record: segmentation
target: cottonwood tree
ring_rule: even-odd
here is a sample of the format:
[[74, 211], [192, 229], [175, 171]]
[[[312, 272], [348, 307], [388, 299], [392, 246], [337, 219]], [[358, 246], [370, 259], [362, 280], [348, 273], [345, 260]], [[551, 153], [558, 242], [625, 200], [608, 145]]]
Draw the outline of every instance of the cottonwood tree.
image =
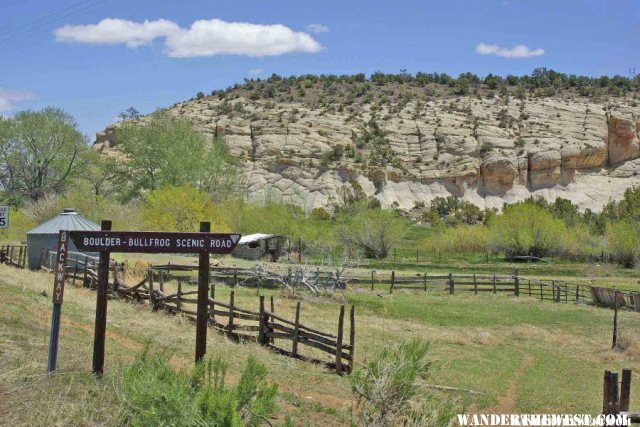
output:
[[0, 183], [9, 199], [19, 202], [25, 198], [36, 201], [47, 195], [62, 191], [71, 179], [75, 177], [86, 160], [85, 156], [89, 149], [86, 139], [78, 129], [74, 118], [62, 110], [54, 107], [48, 107], [40, 111], [20, 111], [12, 118], [0, 120]]
[[364, 207], [354, 214], [343, 215], [338, 219], [341, 223], [337, 230], [337, 238], [348, 247], [360, 249], [366, 258], [386, 258], [390, 252], [404, 237], [408, 230], [407, 221], [397, 215], [395, 211]]
[[168, 186], [191, 185], [208, 192], [216, 199], [221, 199], [227, 196], [241, 191], [243, 182], [239, 169], [232, 163], [223, 140], [215, 139], [211, 142], [187, 120], [174, 117], [165, 111], [160, 110], [152, 114], [149, 120], [144, 123], [138, 122], [126, 122], [118, 132], [118, 139], [122, 141], [122, 151], [128, 156], [127, 169], [128, 183], [125, 194], [125, 199], [135, 197], [148, 190], [153, 190]]

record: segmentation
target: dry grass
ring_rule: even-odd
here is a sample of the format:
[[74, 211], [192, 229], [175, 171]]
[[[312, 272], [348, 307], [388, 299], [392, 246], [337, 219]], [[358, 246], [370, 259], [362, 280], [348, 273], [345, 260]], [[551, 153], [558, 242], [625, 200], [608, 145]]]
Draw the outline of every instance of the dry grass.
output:
[[[507, 401], [518, 411], [540, 412], [598, 412], [600, 404], [602, 370], [628, 367], [640, 372], [639, 345], [633, 331], [640, 331], [640, 316], [636, 313], [620, 312], [623, 351], [611, 351], [611, 311], [598, 308], [538, 302], [532, 299], [497, 296], [456, 295], [452, 297], [416, 292], [398, 292], [390, 297], [380, 298], [366, 290], [325, 297], [303, 298], [301, 321], [321, 330], [336, 331], [339, 304], [345, 301], [356, 306], [357, 330], [357, 361], [369, 359], [383, 348], [411, 337], [417, 337], [431, 342], [430, 358], [435, 363], [431, 383], [483, 391], [486, 396], [461, 396], [473, 410]], [[117, 408], [109, 393], [120, 368], [149, 342], [155, 350], [172, 354], [172, 365], [182, 369], [191, 369], [195, 331], [192, 323], [183, 318], [150, 311], [147, 306], [110, 300], [108, 311], [106, 373], [102, 381], [90, 375], [95, 295], [93, 291], [68, 286], [65, 296], [60, 347], [59, 374], [44, 378], [50, 318], [50, 296], [41, 296], [51, 288], [52, 276], [0, 266], [0, 393], [11, 392], [0, 400], [0, 418], [14, 425], [31, 425], [43, 419], [54, 425], [85, 424], [114, 424]], [[320, 367], [277, 355], [252, 343], [237, 344], [212, 331], [208, 340], [209, 354], [220, 353], [230, 363], [231, 378], [250, 354], [269, 368], [270, 379], [281, 384], [283, 411], [298, 420], [300, 425], [340, 425], [349, 423], [352, 403], [348, 378], [340, 377]], [[275, 295], [276, 313], [292, 319], [299, 296], [261, 289], [262, 295]], [[236, 289], [236, 305], [254, 310], [259, 306], [256, 289]], [[640, 408], [640, 381], [633, 384], [631, 408]], [[216, 290], [216, 300], [228, 301], [230, 289], [220, 285]], [[167, 292], [175, 291], [175, 282], [165, 283]]]

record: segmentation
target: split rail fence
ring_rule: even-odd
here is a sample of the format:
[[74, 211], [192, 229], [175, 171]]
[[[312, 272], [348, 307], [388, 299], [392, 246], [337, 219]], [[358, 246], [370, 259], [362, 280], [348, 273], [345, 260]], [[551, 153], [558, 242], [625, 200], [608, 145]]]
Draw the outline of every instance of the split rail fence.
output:
[[[340, 374], [352, 372], [355, 353], [355, 308], [351, 306], [348, 316], [349, 326], [348, 330], [349, 336], [345, 336], [345, 306], [341, 304], [338, 315], [337, 333], [333, 334], [313, 328], [300, 322], [301, 303], [297, 301], [294, 320], [288, 319], [276, 313], [273, 295], [269, 301], [269, 308], [265, 307], [265, 296], [258, 297], [258, 310], [254, 311], [239, 307], [235, 302], [235, 291], [231, 290], [229, 303], [215, 299], [216, 286], [214, 281], [210, 284], [209, 311], [209, 326], [235, 341], [251, 340], [280, 354], [305, 361], [322, 364]], [[109, 285], [111, 294], [117, 298], [139, 303], [147, 302], [153, 311], [162, 310], [172, 314], [179, 314], [195, 322], [196, 318], [197, 290], [184, 290], [181, 276], [177, 278], [177, 292], [168, 293], [164, 286], [167, 275], [149, 270], [147, 276], [134, 286], [127, 285], [121, 278], [122, 264], [111, 263], [110, 268], [114, 279]], [[74, 285], [78, 282], [84, 286], [94, 288], [97, 283], [97, 258], [70, 251], [67, 258], [67, 280]], [[56, 252], [48, 252], [43, 257], [42, 268], [52, 272], [56, 256]], [[304, 352], [304, 346], [314, 350], [308, 352]]]
[[[616, 298], [618, 301], [618, 308], [626, 308], [640, 312], [640, 292], [632, 292], [581, 284], [572, 283], [560, 280], [542, 280], [519, 275], [517, 270], [511, 275], [463, 274], [429, 274], [399, 275], [394, 271], [387, 273], [372, 272], [360, 274], [345, 274], [339, 277], [333, 272], [316, 270], [305, 273], [326, 289], [344, 288], [336, 284], [339, 281], [375, 291], [387, 290], [391, 294], [396, 290], [404, 289], [436, 293], [447, 293], [452, 295], [458, 293], [489, 294], [510, 294], [516, 296], [524, 296], [557, 303], [567, 303], [590, 304], [614, 308]], [[255, 276], [252, 269], [229, 267], [211, 267], [212, 280], [232, 286], [278, 287], [278, 281], [261, 279]], [[157, 276], [163, 275], [188, 282], [194, 280], [193, 272], [197, 271], [197, 266], [168, 264], [151, 267]], [[295, 289], [298, 276], [289, 269], [286, 274], [282, 274], [282, 280]]]
[[26, 245], [5, 245], [0, 248], [0, 262], [12, 265], [19, 268], [26, 268], [27, 260], [27, 249]]

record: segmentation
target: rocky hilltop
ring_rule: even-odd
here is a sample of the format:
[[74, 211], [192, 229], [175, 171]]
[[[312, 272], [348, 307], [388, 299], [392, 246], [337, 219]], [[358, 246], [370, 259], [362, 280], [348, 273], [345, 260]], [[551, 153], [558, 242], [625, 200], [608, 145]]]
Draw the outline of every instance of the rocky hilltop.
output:
[[[504, 85], [497, 94], [481, 83], [473, 94], [440, 84], [349, 82], [298, 81], [287, 88], [277, 79], [270, 97], [264, 81], [254, 82], [180, 103], [168, 108], [173, 115], [189, 119], [200, 130], [212, 138], [224, 138], [233, 156], [240, 160], [246, 174], [250, 197], [280, 196], [309, 208], [324, 206], [334, 200], [344, 186], [355, 186], [387, 205], [397, 204], [405, 209], [438, 196], [455, 195], [483, 207], [498, 207], [537, 194], [551, 200], [562, 196], [585, 208], [598, 210], [611, 199], [619, 199], [626, 188], [640, 184], [640, 107], [632, 94], [620, 96], [582, 96], [569, 90], [543, 96], [531, 89], [524, 93], [521, 86], [511, 88]], [[118, 150], [117, 123], [97, 134], [95, 147], [106, 153]]]

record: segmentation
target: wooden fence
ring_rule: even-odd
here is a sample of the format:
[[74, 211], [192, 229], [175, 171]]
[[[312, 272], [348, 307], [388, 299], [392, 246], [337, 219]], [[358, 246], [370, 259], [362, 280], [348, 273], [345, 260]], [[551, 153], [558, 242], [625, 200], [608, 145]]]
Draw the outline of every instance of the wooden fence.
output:
[[[431, 274], [427, 272], [423, 274], [401, 275], [394, 271], [387, 273], [372, 272], [359, 274], [349, 273], [337, 278], [333, 272], [317, 270], [305, 273], [310, 276], [325, 289], [344, 288], [336, 285], [337, 280], [374, 291], [386, 290], [390, 293], [402, 289], [436, 293], [438, 292], [451, 294], [462, 293], [485, 294], [510, 294], [518, 297], [523, 296], [558, 303], [571, 303], [590, 304], [614, 308], [613, 295], [617, 294], [619, 308], [626, 308], [640, 312], [640, 292], [632, 292], [573, 283], [560, 280], [543, 280], [519, 275], [517, 270], [511, 275], [463, 274]], [[232, 286], [278, 287], [277, 281], [260, 279], [254, 276], [252, 269], [233, 267], [211, 267], [212, 280]], [[167, 264], [151, 267], [157, 276], [170, 277], [185, 281], [195, 280], [196, 266]], [[295, 288], [298, 275], [289, 268], [286, 274], [282, 274], [282, 281]]]
[[[289, 267], [286, 274], [280, 275], [278, 279], [256, 275], [254, 270], [249, 268], [227, 267], [219, 267], [211, 266], [210, 271], [212, 281], [234, 287], [239, 286], [273, 288], [279, 287], [282, 282], [289, 284], [293, 289], [299, 285], [303, 278], [317, 288], [326, 289], [343, 289], [347, 286], [345, 280], [332, 271], [323, 271], [318, 267], [314, 270], [303, 272], [299, 270], [295, 270]], [[189, 281], [195, 280], [194, 273], [198, 271], [198, 266], [190, 265], [167, 264], [163, 265], [155, 265], [150, 268], [157, 275], [163, 274], [176, 280]]]
[[5, 245], [0, 248], [0, 262], [12, 265], [19, 268], [25, 268], [27, 263], [27, 245]]
[[[231, 291], [228, 303], [215, 299], [215, 286], [210, 286], [209, 309], [209, 325], [234, 340], [254, 340], [259, 344], [287, 356], [311, 362], [323, 364], [339, 373], [351, 373], [353, 366], [355, 347], [355, 308], [351, 306], [349, 317], [349, 336], [345, 338], [345, 305], [340, 306], [336, 335], [312, 328], [300, 322], [301, 302], [297, 302], [294, 321], [276, 314], [273, 295], [270, 299], [270, 308], [265, 307], [265, 296], [258, 297], [258, 311], [253, 311], [239, 307], [235, 302], [235, 291]], [[113, 290], [119, 297], [139, 301], [148, 301], [152, 310], [164, 310], [173, 314], [181, 314], [195, 321], [196, 315], [195, 308], [189, 306], [197, 303], [197, 290], [183, 291], [182, 282], [178, 282], [177, 292], [169, 294], [165, 293], [163, 275], [157, 283], [151, 270], [147, 277], [135, 286], [130, 287], [118, 281], [114, 283]], [[324, 360], [312, 355], [306, 355], [300, 350], [303, 345], [329, 355], [332, 360]]]
[[[258, 311], [252, 311], [238, 306], [235, 302], [235, 292], [231, 290], [229, 303], [215, 299], [215, 281], [210, 285], [209, 310], [209, 326], [234, 340], [252, 340], [281, 354], [298, 359], [324, 365], [340, 374], [352, 372], [355, 347], [355, 310], [352, 305], [349, 314], [349, 336], [345, 337], [345, 305], [340, 306], [337, 325], [337, 331], [335, 335], [308, 326], [300, 322], [301, 302], [297, 302], [294, 321], [275, 313], [275, 300], [271, 296], [269, 308], [265, 307], [264, 295], [258, 298]], [[182, 276], [177, 275], [172, 278], [178, 280], [176, 293], [165, 292], [165, 281], [168, 277], [161, 272], [150, 270], [145, 278], [134, 286], [127, 285], [122, 278], [122, 264], [111, 263], [110, 269], [114, 278], [109, 286], [111, 294], [118, 298], [140, 303], [147, 301], [151, 310], [163, 310], [172, 314], [180, 314], [191, 320], [195, 321], [197, 314], [195, 309], [197, 290], [183, 290]], [[67, 260], [67, 278], [74, 286], [77, 282], [87, 287], [94, 288], [97, 282], [97, 259], [77, 252], [69, 252]], [[43, 258], [43, 268], [52, 272], [56, 252], [52, 252]], [[305, 354], [304, 346], [313, 349], [312, 354]], [[323, 360], [318, 354], [329, 355]], [[171, 271], [187, 271], [177, 268]]]
[[[630, 369], [623, 369], [621, 381], [618, 380], [618, 373], [605, 370], [604, 376], [603, 393], [603, 409], [602, 413], [605, 415], [617, 415], [615, 416], [625, 415], [631, 423], [640, 423], [640, 412], [632, 412], [629, 410], [630, 404], [630, 400], [632, 372]], [[606, 425], [614, 425], [614, 423], [609, 423]], [[621, 422], [615, 425], [623, 425]]]

